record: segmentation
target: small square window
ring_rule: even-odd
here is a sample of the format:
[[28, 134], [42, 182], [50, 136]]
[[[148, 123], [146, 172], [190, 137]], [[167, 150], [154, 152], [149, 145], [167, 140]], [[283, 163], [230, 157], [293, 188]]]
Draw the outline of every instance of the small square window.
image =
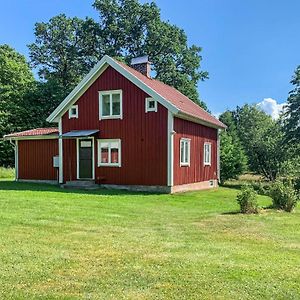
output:
[[69, 110], [69, 119], [74, 118], [78, 118], [78, 105], [73, 105]]
[[148, 112], [157, 112], [157, 101], [152, 98], [146, 98], [145, 105], [145, 110], [146, 114]]

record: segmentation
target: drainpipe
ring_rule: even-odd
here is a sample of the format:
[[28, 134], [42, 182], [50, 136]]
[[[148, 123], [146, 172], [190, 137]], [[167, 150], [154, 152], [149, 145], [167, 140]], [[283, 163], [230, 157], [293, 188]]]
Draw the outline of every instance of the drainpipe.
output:
[[18, 179], [18, 140], [15, 140], [15, 143], [13, 143], [11, 138], [10, 137], [9, 141], [12, 146], [13, 146], [15, 154], [15, 181], [19, 180]]

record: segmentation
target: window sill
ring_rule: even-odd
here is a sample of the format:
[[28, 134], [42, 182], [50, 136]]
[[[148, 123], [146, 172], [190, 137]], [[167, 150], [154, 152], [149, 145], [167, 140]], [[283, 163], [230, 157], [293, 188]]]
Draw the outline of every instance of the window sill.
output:
[[180, 167], [190, 167], [190, 164], [182, 164], [181, 162]]
[[97, 165], [99, 166], [97, 167], [121, 167], [121, 165], [119, 164], [111, 164], [101, 163]]
[[204, 166], [211, 166], [211, 163], [204, 163]]
[[100, 116], [100, 119], [98, 120], [102, 120], [117, 119], [122, 119], [122, 116], [118, 115], [120, 116]]

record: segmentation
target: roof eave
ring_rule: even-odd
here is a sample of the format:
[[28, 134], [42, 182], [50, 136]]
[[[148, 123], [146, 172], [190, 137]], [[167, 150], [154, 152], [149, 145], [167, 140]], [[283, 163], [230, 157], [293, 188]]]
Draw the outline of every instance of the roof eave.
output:
[[[184, 112], [180, 111], [179, 111], [177, 115], [175, 115], [175, 116], [180, 118], [186, 120], [203, 125], [211, 128], [220, 129], [226, 129], [227, 127], [227, 126], [223, 124], [223, 127], [222, 125], [218, 125], [204, 120], [193, 116]], [[222, 124], [221, 121], [220, 123]]]

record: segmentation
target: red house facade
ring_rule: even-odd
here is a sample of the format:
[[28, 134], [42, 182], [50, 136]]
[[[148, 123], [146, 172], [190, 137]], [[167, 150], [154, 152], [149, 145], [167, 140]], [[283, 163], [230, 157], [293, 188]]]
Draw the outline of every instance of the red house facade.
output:
[[226, 127], [222, 123], [175, 89], [151, 78], [149, 64], [145, 57], [136, 59], [130, 67], [105, 55], [101, 60], [55, 110], [48, 118], [48, 122], [57, 123], [58, 128], [43, 128], [8, 135], [4, 138], [15, 142], [16, 156], [16, 180], [36, 180], [57, 182], [62, 185], [91, 182], [104, 187], [166, 192], [174, 192], [213, 187], [217, 186], [219, 167], [219, 147], [218, 130]]

